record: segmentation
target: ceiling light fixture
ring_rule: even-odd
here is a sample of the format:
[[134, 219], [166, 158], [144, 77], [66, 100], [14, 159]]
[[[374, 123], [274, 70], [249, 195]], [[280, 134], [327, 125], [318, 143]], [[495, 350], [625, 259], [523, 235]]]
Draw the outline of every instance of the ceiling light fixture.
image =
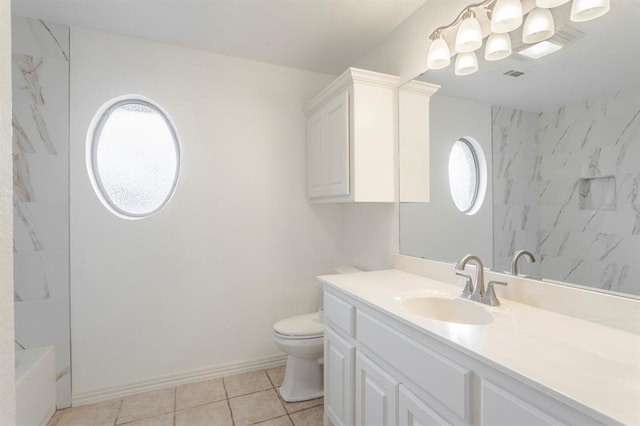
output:
[[[551, 42], [549, 47], [541, 43], [554, 35], [555, 31], [553, 16], [550, 9], [567, 3], [571, 0], [535, 0], [536, 7], [528, 10], [534, 2], [526, 1], [528, 13], [525, 20], [523, 14], [523, 0], [485, 0], [465, 7], [450, 24], [436, 28], [429, 37], [432, 41], [427, 54], [427, 69], [440, 69], [449, 67], [451, 54], [447, 40], [452, 40], [455, 30], [455, 43], [451, 43], [455, 48], [454, 55], [458, 55], [455, 64], [455, 75], [470, 75], [478, 70], [477, 57], [474, 52], [482, 46], [483, 35], [481, 26], [475, 15], [489, 18], [491, 30], [485, 49], [485, 60], [494, 61], [506, 58], [511, 54], [511, 40], [509, 32], [519, 28], [524, 19], [523, 43], [534, 44], [532, 51], [537, 55], [537, 50], [545, 46], [557, 50], [561, 47]], [[609, 0], [573, 0], [571, 7], [571, 21], [582, 22], [598, 18], [610, 10]], [[528, 49], [517, 52], [526, 56], [537, 58], [544, 56], [532, 56], [525, 53]]]
[[481, 27], [475, 15], [471, 10], [467, 10], [465, 14], [466, 16], [462, 21], [456, 35], [455, 48], [456, 51], [461, 53], [472, 52], [480, 48], [482, 45], [483, 40]]
[[487, 40], [485, 50], [485, 59], [489, 61], [495, 61], [503, 59], [507, 57], [511, 54], [512, 50], [511, 45], [511, 41], [509, 33], [492, 33]]
[[469, 75], [475, 73], [478, 69], [478, 64], [477, 57], [475, 52], [463, 52], [458, 54], [456, 59], [455, 66], [455, 74], [459, 76], [464, 76]]
[[557, 7], [564, 4], [568, 2], [570, 0], [536, 0], [536, 6], [540, 8], [552, 8]]
[[554, 34], [555, 30], [553, 17], [549, 9], [535, 7], [528, 15], [524, 25], [522, 39], [523, 42], [529, 44], [540, 42], [549, 38]]
[[427, 65], [429, 69], [439, 69], [446, 68], [450, 63], [450, 51], [446, 41], [443, 36], [442, 33], [438, 33], [435, 38], [430, 45], [427, 57]]
[[607, 13], [610, 7], [609, 0], [574, 0], [572, 4], [570, 20], [574, 22], [583, 22], [595, 19]]
[[516, 29], [519, 28], [523, 21], [523, 8], [520, 0], [497, 0], [493, 10], [491, 21], [491, 31], [495, 33], [507, 33]]

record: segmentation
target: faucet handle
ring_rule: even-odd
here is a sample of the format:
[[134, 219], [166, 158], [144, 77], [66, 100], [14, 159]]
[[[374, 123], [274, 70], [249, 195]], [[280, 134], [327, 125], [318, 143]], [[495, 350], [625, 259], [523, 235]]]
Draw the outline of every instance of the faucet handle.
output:
[[509, 284], [505, 282], [494, 281], [490, 281], [487, 286], [485, 293], [481, 299], [481, 303], [487, 304], [491, 306], [499, 306], [500, 302], [495, 294], [494, 285], [499, 285], [506, 286]]
[[459, 276], [463, 277], [467, 280], [465, 282], [465, 286], [460, 296], [461, 297], [465, 298], [469, 298], [473, 292], [473, 285], [472, 280], [470, 274], [462, 270], [456, 269], [454, 269], [455, 274]]

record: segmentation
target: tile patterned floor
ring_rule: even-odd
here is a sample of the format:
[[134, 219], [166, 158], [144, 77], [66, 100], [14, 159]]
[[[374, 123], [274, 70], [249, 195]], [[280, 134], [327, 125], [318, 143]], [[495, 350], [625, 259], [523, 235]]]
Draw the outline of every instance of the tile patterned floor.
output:
[[118, 425], [137, 426], [239, 426], [252, 425], [275, 426], [322, 426], [323, 410], [323, 399], [291, 403], [284, 402], [277, 391], [283, 380], [284, 366], [164, 389], [130, 396], [120, 399], [60, 410], [55, 413], [48, 426], [114, 426]]

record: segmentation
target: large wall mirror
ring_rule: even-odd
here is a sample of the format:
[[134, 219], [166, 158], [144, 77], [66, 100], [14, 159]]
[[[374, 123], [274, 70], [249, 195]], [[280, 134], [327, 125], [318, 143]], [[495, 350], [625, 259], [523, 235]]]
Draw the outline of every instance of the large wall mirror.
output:
[[[560, 50], [536, 60], [516, 53], [521, 47], [521, 30], [511, 33], [514, 54], [500, 61], [484, 61], [484, 47], [478, 51], [479, 71], [469, 76], [455, 76], [453, 62], [448, 68], [427, 71], [400, 89], [400, 253], [453, 263], [469, 252], [480, 255], [486, 266], [508, 272], [514, 251], [525, 249], [534, 253], [537, 261], [531, 264], [522, 261], [519, 269], [523, 274], [633, 297], [640, 297], [640, 28], [640, 3], [636, 0], [611, 0], [610, 11], [599, 19], [577, 23], [570, 20], [571, 2], [552, 9], [556, 32], [553, 39], [563, 46]], [[483, 201], [472, 215], [458, 209], [450, 193], [449, 160], [454, 145], [459, 139], [475, 141], [484, 153], [489, 184]], [[441, 86], [426, 108], [415, 101], [403, 102], [403, 91], [429, 84]], [[428, 143], [426, 171], [417, 172], [416, 160], [407, 144], [416, 145], [416, 140]], [[402, 180], [421, 173], [426, 181], [422, 197], [408, 196], [411, 186]], [[416, 126], [416, 110], [429, 116], [427, 128]], [[414, 120], [411, 126], [403, 125], [403, 118]]]

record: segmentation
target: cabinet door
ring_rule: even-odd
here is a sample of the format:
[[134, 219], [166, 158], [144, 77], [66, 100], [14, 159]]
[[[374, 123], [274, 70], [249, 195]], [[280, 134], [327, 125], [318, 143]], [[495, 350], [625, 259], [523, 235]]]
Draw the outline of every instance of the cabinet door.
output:
[[307, 140], [307, 195], [311, 198], [324, 196], [326, 191], [325, 184], [325, 171], [324, 173], [326, 155], [325, 145], [323, 140], [324, 110], [320, 110], [308, 118], [307, 123], [307, 132], [306, 136]]
[[355, 347], [339, 336], [331, 328], [325, 327], [324, 354], [324, 366], [325, 418], [329, 424], [340, 426], [352, 425], [354, 422], [353, 417], [354, 411], [353, 406], [354, 384], [354, 369]]
[[370, 425], [385, 426], [397, 425], [397, 391], [399, 383], [368, 358], [359, 352], [356, 355], [356, 424], [364, 426]]
[[326, 196], [341, 196], [350, 194], [350, 170], [349, 166], [350, 162], [349, 128], [350, 123], [349, 118], [349, 91], [345, 90], [327, 103], [324, 127], [325, 131], [325, 139], [327, 151], [326, 156]]
[[509, 426], [513, 425], [528, 426], [561, 425], [562, 423], [516, 396], [511, 392], [485, 380], [482, 384], [481, 407], [481, 424], [488, 426]]
[[434, 410], [429, 407], [422, 401], [417, 398], [413, 393], [409, 391], [402, 385], [399, 385], [399, 392], [398, 404], [399, 412], [399, 426], [434, 426], [449, 425], [451, 424], [437, 414]]

